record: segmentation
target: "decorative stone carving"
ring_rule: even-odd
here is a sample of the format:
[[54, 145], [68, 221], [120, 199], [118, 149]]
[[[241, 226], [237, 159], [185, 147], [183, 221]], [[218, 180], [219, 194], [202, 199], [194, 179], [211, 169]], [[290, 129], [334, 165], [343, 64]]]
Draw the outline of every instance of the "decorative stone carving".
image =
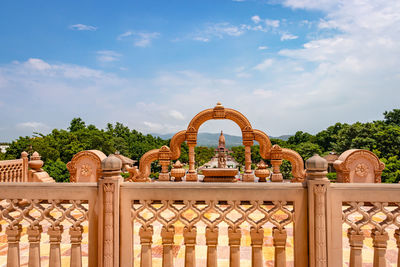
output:
[[270, 176], [270, 172], [267, 168], [267, 166], [263, 160], [262, 160], [257, 164], [257, 168], [254, 173], [255, 173], [255, 176], [259, 178], [259, 182], [266, 182], [266, 178]]
[[379, 159], [375, 154], [367, 150], [357, 149], [352, 149], [344, 152], [339, 156], [338, 160], [334, 161], [334, 166], [337, 172], [337, 182], [348, 183], [381, 183], [381, 174], [385, 166]]
[[48, 173], [43, 170], [42, 167], [44, 163], [41, 159], [41, 157], [38, 152], [35, 151], [30, 158], [28, 165], [30, 169], [29, 171], [28, 169], [28, 181], [31, 182], [55, 182], [53, 178], [50, 177]]
[[183, 167], [183, 164], [178, 160], [173, 164], [173, 168], [171, 170], [171, 176], [174, 177], [176, 182], [180, 182], [185, 175], [186, 171]]
[[101, 178], [102, 172], [101, 161], [107, 158], [105, 154], [98, 150], [85, 150], [87, 151], [82, 151], [74, 155], [74, 156], [70, 162], [68, 162], [67, 167], [70, 173], [70, 182], [96, 182]]

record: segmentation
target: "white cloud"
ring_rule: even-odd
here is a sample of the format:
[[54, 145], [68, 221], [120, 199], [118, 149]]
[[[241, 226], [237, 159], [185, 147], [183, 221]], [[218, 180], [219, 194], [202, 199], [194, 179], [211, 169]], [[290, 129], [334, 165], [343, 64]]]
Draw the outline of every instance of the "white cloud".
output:
[[19, 123], [15, 126], [18, 128], [27, 128], [35, 130], [46, 130], [51, 128], [47, 125], [43, 123], [34, 121], [30, 121], [32, 122], [25, 122]]
[[132, 31], [129, 31], [125, 32], [121, 34], [116, 38], [119, 40], [121, 40], [122, 39], [133, 35], [133, 32]]
[[272, 66], [273, 62], [274, 62], [273, 59], [265, 59], [264, 61], [258, 64], [254, 67], [254, 69], [259, 71], [263, 71], [267, 69]]
[[163, 126], [161, 124], [152, 122], [144, 121], [143, 123], [149, 132], [157, 132], [163, 129]]
[[225, 37], [226, 36], [231, 36], [236, 37], [240, 36], [244, 34], [246, 30], [244, 24], [243, 27], [236, 26], [226, 22], [222, 22], [224, 23], [220, 23], [210, 24], [203, 30], [192, 36], [192, 40], [198, 41], [207, 42], [214, 38], [218, 38], [221, 39]]
[[282, 33], [280, 39], [281, 41], [292, 40], [297, 39], [298, 37], [298, 36], [288, 33]]
[[97, 29], [97, 27], [89, 25], [81, 24], [73, 24], [75, 25], [70, 25], [69, 28], [73, 30], [84, 31], [96, 31]]
[[266, 98], [270, 98], [274, 96], [273, 91], [270, 90], [258, 89], [254, 91], [253, 92], [254, 96], [257, 97]]
[[157, 32], [153, 32], [151, 33], [139, 33], [135, 34], [139, 37], [134, 41], [134, 45], [138, 47], [147, 47], [151, 44], [152, 40], [157, 38], [161, 35]]
[[113, 62], [116, 61], [120, 60], [121, 54], [118, 53], [114, 51], [110, 50], [102, 50], [96, 52], [97, 54], [97, 60], [103, 63]]
[[251, 19], [253, 22], [257, 24], [258, 23], [261, 21], [261, 18], [257, 15], [253, 16], [252, 15]]
[[264, 50], [268, 49], [268, 46], [260, 46], [259, 45], [258, 50]]
[[170, 110], [169, 112], [169, 116], [174, 119], [179, 120], [183, 120], [185, 119], [183, 114], [180, 112], [176, 110]]
[[35, 58], [31, 58], [26, 62], [23, 64], [29, 68], [36, 70], [42, 71], [51, 69], [51, 68], [50, 64], [47, 63], [40, 59]]
[[280, 23], [280, 21], [278, 20], [274, 20], [266, 19], [265, 22], [266, 25], [271, 27], [275, 28], [279, 27]]

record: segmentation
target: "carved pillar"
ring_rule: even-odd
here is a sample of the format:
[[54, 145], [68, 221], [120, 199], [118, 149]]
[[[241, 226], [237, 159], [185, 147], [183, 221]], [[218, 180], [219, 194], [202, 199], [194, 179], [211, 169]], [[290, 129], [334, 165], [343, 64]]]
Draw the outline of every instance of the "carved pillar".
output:
[[386, 266], [385, 253], [386, 255], [387, 242], [389, 238], [388, 233], [384, 231], [385, 232], [380, 232], [377, 230], [373, 229], [371, 234], [372, 240], [373, 238], [374, 255], [373, 266], [376, 267], [384, 267]]
[[219, 232], [217, 227], [212, 228], [211, 230], [208, 226], [206, 229], [206, 235], [207, 255], [207, 267], [217, 267], [217, 254], [218, 236]]
[[81, 227], [71, 227], [69, 230], [71, 246], [71, 253], [70, 266], [79, 267], [83, 266], [82, 265], [82, 256], [81, 245], [83, 228]]
[[362, 252], [364, 236], [362, 232], [358, 233], [350, 228], [348, 231], [347, 235], [349, 239], [350, 249], [350, 267], [362, 267]]
[[195, 248], [196, 242], [197, 229], [194, 227], [190, 228], [185, 227], [183, 233], [184, 240], [185, 246], [185, 267], [192, 267], [196, 266]]
[[124, 179], [120, 176], [122, 164], [120, 159], [112, 154], [102, 161], [103, 176], [99, 181], [100, 205], [103, 205], [100, 207], [99, 226], [99, 249], [100, 257], [102, 260], [102, 266], [107, 267], [115, 266], [114, 267], [119, 266], [119, 215], [120, 185]]
[[328, 165], [327, 161], [318, 155], [315, 155], [306, 161], [306, 171], [308, 191], [309, 238], [309, 250], [310, 266], [314, 266], [318, 267], [327, 266], [327, 227], [326, 223], [327, 215], [326, 208], [327, 210], [327, 189], [330, 183], [326, 176]]
[[21, 153], [21, 157], [23, 161], [22, 173], [21, 177], [22, 175], [22, 181], [24, 182], [28, 182], [28, 153], [24, 151]]
[[186, 181], [197, 181], [197, 174], [195, 168], [195, 149], [196, 143], [190, 142], [188, 142], [189, 158], [189, 170], [187, 175], [186, 176]]
[[18, 224], [12, 227], [8, 226], [5, 232], [7, 236], [8, 249], [7, 254], [7, 267], [19, 267], [20, 265], [20, 253], [19, 244], [21, 235], [22, 227], [20, 224]]
[[252, 227], [250, 231], [251, 240], [252, 252], [252, 267], [262, 267], [263, 265], [263, 260], [262, 249], [264, 236], [264, 232], [263, 228], [257, 229]]
[[28, 263], [29, 267], [40, 267], [40, 241], [41, 237], [42, 229], [41, 225], [35, 225], [37, 226], [32, 226], [28, 227], [27, 232], [29, 244], [29, 259]]
[[159, 154], [158, 159], [159, 157], [159, 163], [161, 166], [161, 172], [159, 175], [158, 181], [169, 181], [170, 179], [169, 170], [168, 170], [170, 163], [171, 154], [170, 149], [166, 146], [162, 146], [160, 150], [159, 149]]
[[273, 231], [273, 242], [275, 250], [275, 267], [286, 266], [286, 245], [287, 233], [285, 229], [280, 230], [274, 226]]
[[240, 228], [232, 229], [234, 228], [229, 227], [228, 232], [229, 243], [230, 249], [230, 267], [239, 267], [240, 265], [240, 248], [241, 232]]
[[398, 250], [397, 265], [398, 266], [400, 266], [400, 229], [396, 229], [395, 232], [394, 237], [395, 237]]
[[283, 154], [282, 152], [282, 148], [278, 145], [274, 145], [271, 150], [271, 164], [273, 168], [273, 172], [271, 176], [271, 182], [282, 182], [283, 180], [283, 176], [280, 170], [280, 167], [282, 163]]
[[253, 145], [253, 141], [243, 141], [243, 143], [245, 147], [245, 168], [243, 176], [243, 182], [254, 182], [254, 174], [252, 173], [251, 164], [252, 163], [251, 156], [251, 146]]
[[142, 226], [139, 231], [140, 241], [141, 247], [141, 251], [140, 266], [143, 267], [151, 267], [152, 265], [152, 251], [151, 247], [152, 243], [153, 228], [151, 226], [146, 228]]
[[62, 237], [63, 229], [63, 225], [59, 225], [54, 227], [53, 226], [49, 227], [48, 231], [47, 232], [49, 236], [50, 244], [49, 266], [56, 267], [61, 267], [61, 259], [60, 244]]
[[172, 227], [168, 229], [164, 226], [161, 231], [162, 243], [163, 247], [163, 251], [162, 266], [165, 267], [173, 267], [173, 251], [174, 237], [175, 231], [173, 227]]

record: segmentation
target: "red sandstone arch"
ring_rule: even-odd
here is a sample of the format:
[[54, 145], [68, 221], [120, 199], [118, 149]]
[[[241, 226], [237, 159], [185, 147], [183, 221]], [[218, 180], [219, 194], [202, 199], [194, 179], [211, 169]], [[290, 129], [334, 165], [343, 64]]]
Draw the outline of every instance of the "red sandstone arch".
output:
[[[257, 129], [253, 129], [248, 119], [241, 113], [233, 109], [223, 107], [219, 102], [214, 108], [203, 110], [193, 117], [186, 130], [183, 130], [175, 134], [170, 141], [170, 148], [166, 147], [161, 152], [161, 149], [154, 149], [144, 154], [140, 160], [139, 166], [139, 170], [135, 169], [130, 170], [131, 175], [129, 179], [133, 181], [146, 181], [150, 171], [150, 166], [152, 161], [163, 159], [165, 165], [167, 160], [175, 160], [179, 158], [181, 153], [181, 145], [185, 140], [189, 146], [189, 161], [192, 162], [192, 167], [188, 169], [193, 169], [194, 161], [194, 147], [197, 143], [197, 136], [200, 126], [208, 120], [221, 119], [226, 119], [235, 122], [240, 128], [242, 132], [243, 145], [247, 148], [246, 171], [251, 164], [250, 151], [250, 147], [255, 139], [260, 145], [260, 156], [265, 159], [271, 159], [271, 151], [272, 145], [267, 134]], [[295, 151], [288, 149], [282, 149], [281, 158], [291, 161], [292, 167], [292, 172], [295, 178], [294, 181], [302, 181], [305, 176], [304, 163], [300, 155]], [[190, 160], [190, 148], [192, 148], [192, 160]]]

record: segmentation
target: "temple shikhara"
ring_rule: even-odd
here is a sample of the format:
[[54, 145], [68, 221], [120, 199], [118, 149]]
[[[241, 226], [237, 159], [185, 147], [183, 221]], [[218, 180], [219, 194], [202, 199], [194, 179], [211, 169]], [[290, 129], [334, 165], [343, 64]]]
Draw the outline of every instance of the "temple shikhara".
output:
[[[86, 150], [75, 154], [67, 165], [71, 183], [57, 183], [42, 168], [44, 163], [38, 153], [22, 153], [20, 159], [0, 161], [0, 263], [5, 266], [199, 266], [371, 266], [400, 266], [400, 184], [381, 184], [381, 175], [385, 166], [374, 153], [361, 149], [348, 150], [341, 154], [328, 156], [330, 169], [335, 169], [338, 179], [334, 184], [327, 178], [328, 161], [317, 154], [305, 161], [297, 152], [272, 143], [267, 133], [258, 129], [240, 112], [218, 104], [194, 116], [187, 126], [173, 136], [169, 144], [146, 152], [139, 160], [138, 166], [134, 166], [134, 162], [118, 153], [109, 155], [97, 150]], [[240, 167], [232, 155], [221, 130], [214, 158], [197, 169], [195, 149], [200, 126], [208, 120], [231, 120], [241, 129], [244, 152], [244, 166]], [[181, 146], [185, 141], [188, 147], [188, 166], [180, 163]], [[252, 162], [251, 148], [256, 140], [259, 145], [260, 162]], [[284, 161], [290, 162], [291, 178], [284, 181], [281, 169]], [[157, 179], [150, 179], [151, 164], [159, 164], [161, 170]]]

